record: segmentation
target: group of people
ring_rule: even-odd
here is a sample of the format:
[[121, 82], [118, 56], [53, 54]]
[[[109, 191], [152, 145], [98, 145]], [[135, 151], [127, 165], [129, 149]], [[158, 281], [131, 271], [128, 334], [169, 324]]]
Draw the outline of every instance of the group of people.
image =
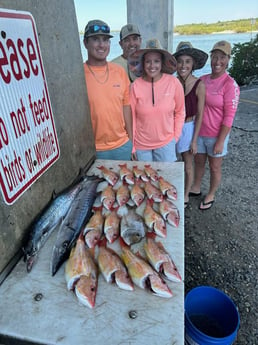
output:
[[202, 68], [208, 59], [207, 53], [192, 46], [190, 42], [180, 42], [174, 55], [163, 49], [158, 39], [147, 40], [145, 49], [141, 48], [142, 38], [137, 25], [127, 24], [121, 28], [119, 43], [123, 51], [122, 55], [108, 63], [107, 58], [110, 51], [110, 41], [111, 35], [109, 26], [101, 20], [91, 20], [86, 26], [84, 34], [84, 44], [88, 54], [88, 58], [84, 65], [86, 83], [96, 150], [96, 159], [174, 162], [180, 154], [185, 165], [185, 187], [184, 200], [186, 208], [190, 197], [201, 196], [201, 182], [204, 175], [206, 162], [208, 159], [210, 171], [210, 187], [199, 206], [199, 210], [209, 210], [215, 201], [215, 194], [221, 182], [221, 173], [222, 159], [226, 155], [230, 132], [239, 101], [239, 87], [226, 71], [228, 66], [231, 54], [231, 44], [226, 41], [218, 41], [210, 51], [211, 73], [198, 78], [193, 75], [193, 71]]

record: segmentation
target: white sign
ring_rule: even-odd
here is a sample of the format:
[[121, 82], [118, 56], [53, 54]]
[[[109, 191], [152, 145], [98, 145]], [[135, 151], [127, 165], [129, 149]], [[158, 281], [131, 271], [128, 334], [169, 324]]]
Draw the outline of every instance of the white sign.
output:
[[30, 12], [24, 12], [0, 9], [0, 182], [3, 198], [7, 204], [13, 204], [59, 157], [60, 152], [55, 127], [40, 50], [35, 22]]

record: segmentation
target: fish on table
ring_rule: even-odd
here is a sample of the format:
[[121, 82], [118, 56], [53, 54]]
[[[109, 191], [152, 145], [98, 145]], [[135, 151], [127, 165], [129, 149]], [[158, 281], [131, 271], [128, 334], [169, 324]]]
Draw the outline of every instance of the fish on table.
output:
[[106, 238], [109, 243], [113, 243], [119, 237], [120, 233], [120, 218], [118, 215], [116, 210], [112, 210], [111, 212], [106, 214], [105, 216], [104, 227], [104, 233]]
[[143, 170], [139, 168], [137, 167], [139, 166], [134, 165], [136, 166], [133, 166], [132, 170], [134, 175], [136, 179], [140, 179], [145, 182], [149, 181], [149, 179], [144, 171], [145, 170]]
[[154, 182], [158, 180], [159, 175], [157, 171], [153, 168], [152, 168], [150, 164], [146, 164], [145, 166], [144, 164], [144, 170], [148, 178], [149, 177], [153, 182], [154, 180]]
[[164, 220], [166, 221], [171, 225], [175, 227], [178, 227], [180, 222], [180, 215], [179, 210], [172, 200], [168, 199], [164, 199], [163, 201], [159, 203], [159, 210]]
[[145, 223], [149, 229], [159, 236], [163, 238], [165, 238], [167, 235], [167, 231], [166, 224], [164, 220], [160, 214], [153, 209], [152, 204], [150, 201], [147, 201], [146, 204], [144, 211], [143, 216]]
[[100, 199], [102, 204], [106, 209], [111, 210], [116, 200], [116, 193], [112, 186], [110, 185], [109, 185], [101, 192], [101, 196]]
[[51, 271], [52, 275], [55, 275], [59, 268], [69, 255], [71, 250], [79, 235], [82, 228], [88, 221], [91, 216], [92, 212], [92, 207], [97, 194], [96, 190], [99, 182], [103, 181], [103, 179], [96, 176], [87, 176], [84, 180], [81, 190], [77, 193], [69, 210], [66, 216], [62, 222], [59, 228], [53, 249], [52, 253], [51, 266]]
[[58, 195], [53, 197], [53, 198], [35, 220], [30, 227], [29, 232], [29, 238], [24, 248], [23, 247], [24, 255], [24, 260], [26, 264], [27, 271], [30, 272], [35, 262], [40, 250], [57, 226], [57, 225], [61, 223], [64, 218], [69, 210], [74, 199], [77, 194], [82, 187], [82, 183], [77, 183], [67, 188], [62, 192]]
[[99, 246], [99, 251], [97, 259], [99, 268], [104, 278], [107, 283], [115, 283], [119, 288], [130, 291], [134, 290], [133, 282], [132, 281], [123, 262], [119, 256], [113, 249], [109, 248], [104, 245]]
[[89, 248], [94, 248], [100, 239], [103, 233], [104, 220], [105, 220], [101, 209], [96, 209], [92, 208], [94, 213], [89, 220], [85, 226], [82, 231], [85, 239], [85, 242]]
[[117, 182], [119, 179], [119, 175], [115, 172], [102, 165], [103, 166], [99, 166], [98, 169], [101, 170], [102, 174], [104, 178], [110, 185], [114, 186]]
[[161, 202], [163, 199], [163, 195], [160, 189], [155, 186], [149, 181], [144, 184], [144, 189], [146, 194], [149, 200], [150, 199], [151, 199], [156, 202]]
[[181, 282], [182, 280], [181, 276], [173, 260], [169, 254], [166, 250], [161, 242], [156, 242], [154, 238], [147, 236], [146, 241], [143, 246], [148, 260], [152, 266], [156, 271], [160, 273], [166, 278], [171, 281], [176, 282]]
[[130, 191], [131, 198], [134, 203], [136, 206], [140, 206], [141, 204], [144, 200], [145, 196], [145, 192], [143, 188], [142, 188], [138, 182], [137, 180], [136, 182], [132, 187]]
[[68, 290], [74, 290], [75, 293], [79, 301], [90, 308], [92, 308], [95, 306], [95, 302], [97, 290], [98, 280], [98, 269], [90, 250], [86, 248], [84, 240], [82, 233], [77, 240], [75, 245], [72, 249], [70, 253], [69, 258], [66, 262], [65, 267], [65, 276]]
[[120, 235], [126, 244], [129, 245], [140, 242], [145, 236], [147, 231], [146, 226], [143, 219], [140, 215], [136, 213], [136, 208], [134, 207], [132, 208], [126, 208], [126, 210], [122, 216], [121, 218], [120, 227]]
[[121, 246], [122, 252], [121, 257], [127, 268], [130, 276], [134, 284], [143, 289], [149, 290], [151, 292], [155, 295], [160, 297], [167, 298], [172, 297], [172, 292], [168, 286], [165, 282], [153, 268], [141, 257], [133, 253], [128, 246], [121, 241]]
[[118, 188], [116, 192], [116, 199], [119, 206], [123, 206], [124, 205], [129, 201], [130, 197], [130, 192], [129, 188], [127, 184], [123, 183]]
[[175, 186], [166, 180], [161, 176], [159, 176], [158, 179], [159, 183], [159, 187], [163, 195], [166, 195], [169, 199], [173, 200], [177, 200], [177, 190]]
[[132, 171], [127, 167], [127, 163], [123, 163], [125, 164], [119, 164], [120, 169], [119, 173], [120, 175], [120, 179], [131, 185], [135, 184], [134, 183], [134, 175]]

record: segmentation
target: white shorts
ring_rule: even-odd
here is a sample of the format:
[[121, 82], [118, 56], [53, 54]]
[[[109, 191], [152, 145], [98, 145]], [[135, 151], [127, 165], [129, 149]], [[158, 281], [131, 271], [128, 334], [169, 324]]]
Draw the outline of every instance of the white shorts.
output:
[[194, 132], [195, 125], [195, 121], [185, 122], [184, 124], [181, 135], [176, 145], [176, 152], [179, 153], [185, 152], [190, 150], [190, 148]]

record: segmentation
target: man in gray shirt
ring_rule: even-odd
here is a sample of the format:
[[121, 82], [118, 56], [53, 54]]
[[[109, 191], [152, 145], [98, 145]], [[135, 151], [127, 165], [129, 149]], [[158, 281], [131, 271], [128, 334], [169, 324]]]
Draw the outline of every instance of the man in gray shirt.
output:
[[[128, 63], [128, 59], [137, 49], [138, 51], [141, 47], [141, 43], [142, 41], [140, 32], [138, 27], [134, 24], [128, 24], [124, 26], [123, 26], [120, 31], [120, 39], [119, 43], [123, 51], [123, 54], [113, 59], [112, 62], [116, 63], [122, 66], [125, 70], [131, 82], [133, 82], [136, 78], [136, 77], [132, 71], [133, 65], [130, 69]], [[133, 64], [133, 60], [131, 63]]]

